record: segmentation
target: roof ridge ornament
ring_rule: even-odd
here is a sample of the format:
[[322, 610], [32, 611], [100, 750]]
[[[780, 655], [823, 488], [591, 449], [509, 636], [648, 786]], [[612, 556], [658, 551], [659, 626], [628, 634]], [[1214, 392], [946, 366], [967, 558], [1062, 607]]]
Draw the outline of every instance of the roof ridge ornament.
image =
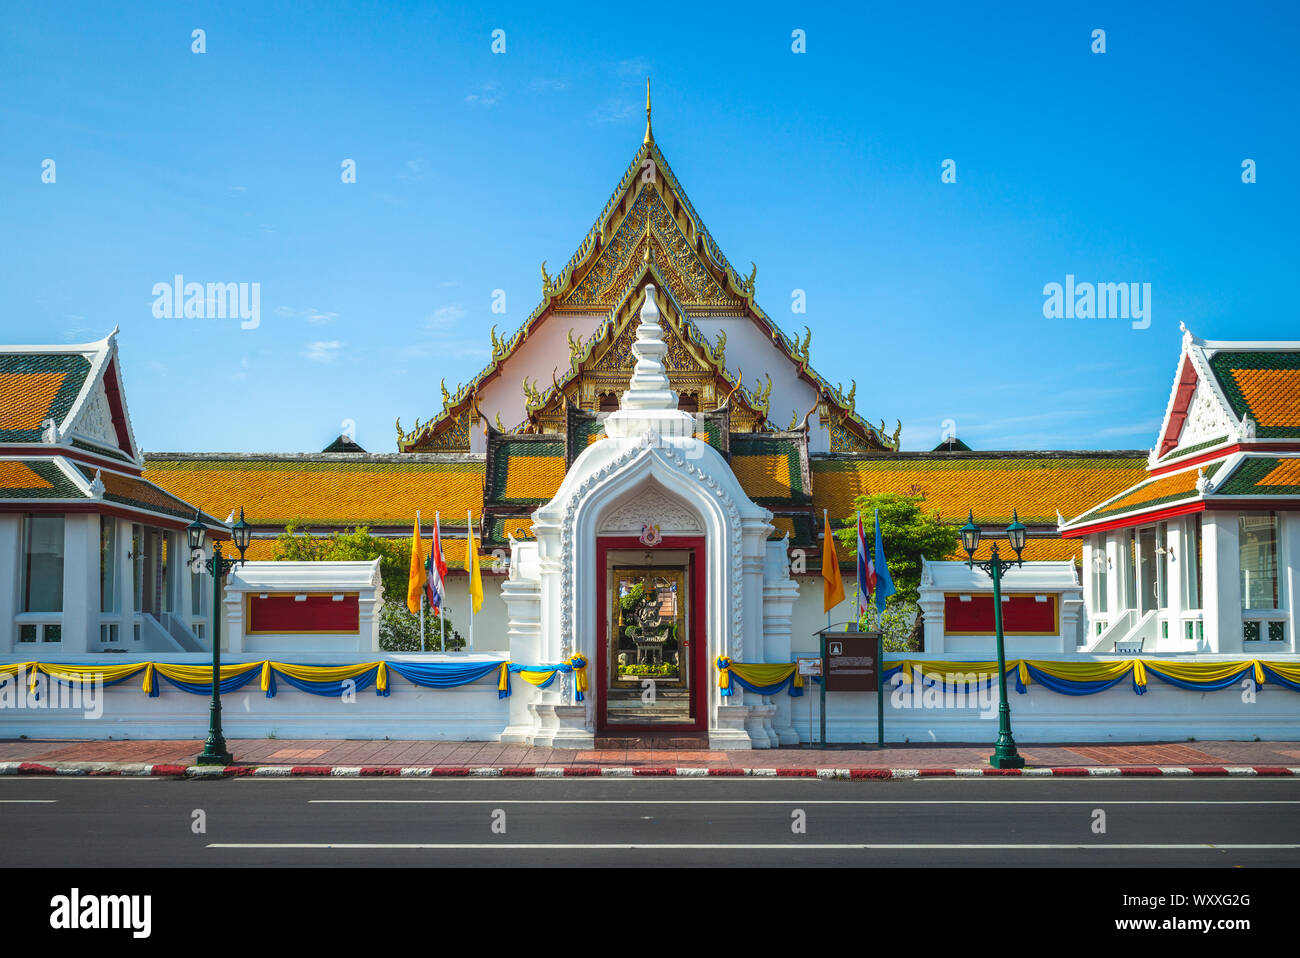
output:
[[645, 106], [646, 114], [646, 126], [643, 141], [645, 145], [653, 144], [654, 140], [651, 125], [651, 110], [650, 79], [647, 75], [646, 82], [646, 102]]
[[677, 396], [672, 390], [663, 364], [668, 348], [660, 321], [660, 311], [655, 300], [656, 288], [652, 283], [645, 286], [645, 298], [639, 314], [640, 319], [632, 346], [632, 352], [635, 358], [634, 371], [621, 403], [622, 408], [638, 410], [659, 409], [676, 409]]

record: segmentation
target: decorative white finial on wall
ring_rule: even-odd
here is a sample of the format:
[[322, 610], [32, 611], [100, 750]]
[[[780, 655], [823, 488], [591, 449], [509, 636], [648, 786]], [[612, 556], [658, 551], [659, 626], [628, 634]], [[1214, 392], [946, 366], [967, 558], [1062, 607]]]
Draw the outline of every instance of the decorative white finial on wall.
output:
[[640, 312], [640, 319], [632, 349], [636, 362], [628, 390], [623, 394], [621, 408], [633, 410], [668, 410], [677, 408], [677, 395], [671, 388], [663, 363], [668, 347], [663, 338], [663, 330], [659, 323], [660, 312], [655, 301], [656, 287], [649, 283], [645, 288], [645, 299]]

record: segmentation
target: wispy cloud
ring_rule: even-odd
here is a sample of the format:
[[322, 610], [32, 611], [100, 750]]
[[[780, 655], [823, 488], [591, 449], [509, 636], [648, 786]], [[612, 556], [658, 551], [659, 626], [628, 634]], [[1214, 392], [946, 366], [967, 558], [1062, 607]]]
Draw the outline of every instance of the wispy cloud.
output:
[[334, 340], [330, 341], [316, 341], [308, 344], [301, 355], [310, 361], [321, 363], [329, 363], [335, 359], [342, 345], [340, 341]]
[[425, 320], [425, 327], [430, 330], [441, 330], [454, 327], [466, 316], [466, 310], [461, 304], [451, 304], [439, 307]]
[[621, 77], [641, 77], [647, 75], [650, 71], [650, 62], [644, 57], [635, 57], [619, 61], [615, 67], [615, 72]]
[[596, 121], [613, 123], [627, 121], [645, 107], [630, 99], [618, 97], [610, 97], [592, 111], [592, 116]]
[[405, 160], [403, 169], [398, 176], [399, 180], [406, 182], [417, 182], [427, 179], [431, 174], [431, 167], [427, 160], [419, 158]]
[[465, 102], [472, 105], [488, 107], [495, 104], [500, 96], [500, 85], [493, 81], [481, 85], [476, 92], [470, 94], [465, 97]]
[[302, 319], [312, 325], [325, 325], [333, 322], [339, 315], [335, 312], [324, 311], [311, 307], [300, 309], [283, 306], [277, 306], [276, 311], [277, 317]]
[[541, 93], [553, 93], [562, 92], [568, 89], [569, 85], [568, 81], [560, 78], [539, 77], [530, 82], [530, 86], [533, 91]]

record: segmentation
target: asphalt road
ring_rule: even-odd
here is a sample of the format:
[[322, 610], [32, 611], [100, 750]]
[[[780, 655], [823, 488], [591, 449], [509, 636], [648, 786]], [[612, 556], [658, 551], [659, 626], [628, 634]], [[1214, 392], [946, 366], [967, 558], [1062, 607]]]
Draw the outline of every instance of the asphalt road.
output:
[[1300, 781], [1289, 779], [935, 779], [895, 782], [776, 779], [228, 779], [32, 778], [0, 778], [0, 866], [423, 866], [899, 866], [1299, 866], [1300, 862]]

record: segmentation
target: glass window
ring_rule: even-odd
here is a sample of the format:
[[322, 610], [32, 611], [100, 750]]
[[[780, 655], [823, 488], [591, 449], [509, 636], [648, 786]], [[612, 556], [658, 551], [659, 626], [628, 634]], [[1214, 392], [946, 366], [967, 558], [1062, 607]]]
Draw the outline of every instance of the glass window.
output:
[[200, 617], [204, 615], [204, 598], [206, 591], [204, 587], [204, 576], [197, 572], [191, 572], [191, 616]]
[[101, 515], [100, 534], [100, 563], [101, 613], [111, 613], [119, 611], [118, 600], [116, 553], [116, 518]]
[[143, 562], [144, 538], [142, 526], [138, 524], [132, 524], [131, 552], [133, 589], [133, 608], [137, 613], [143, 608], [141, 603], [143, 588]]
[[1123, 607], [1127, 609], [1137, 609], [1136, 569], [1138, 559], [1135, 530], [1126, 530], [1123, 534], [1120, 560], [1124, 567], [1124, 588]]
[[1168, 529], [1167, 523], [1158, 523], [1156, 532], [1157, 554], [1156, 570], [1157, 574], [1157, 602], [1158, 608], [1163, 610], [1168, 608], [1168, 576], [1170, 563]]
[[1202, 519], [1199, 514], [1188, 519], [1186, 523], [1183, 550], [1182, 567], [1183, 609], [1188, 610], [1200, 610], [1201, 606]]
[[1097, 536], [1092, 550], [1094, 611], [1098, 613], [1108, 612], [1106, 540], [1104, 536]]
[[158, 535], [159, 541], [160, 569], [160, 597], [161, 611], [165, 613], [172, 611], [173, 605], [172, 601], [174, 586], [174, 563], [169, 563], [171, 541], [172, 537], [169, 533], [159, 531]]
[[1239, 563], [1242, 603], [1245, 609], [1278, 609], [1277, 542], [1277, 528], [1276, 515], [1272, 513], [1260, 514], [1244, 514], [1239, 517]]
[[1146, 527], [1138, 533], [1139, 578], [1141, 586], [1137, 608], [1144, 613], [1155, 608], [1158, 595], [1157, 582], [1157, 570], [1158, 564], [1156, 530], [1152, 527]]
[[25, 522], [22, 578], [23, 612], [61, 612], [63, 604], [64, 516], [28, 515]]

